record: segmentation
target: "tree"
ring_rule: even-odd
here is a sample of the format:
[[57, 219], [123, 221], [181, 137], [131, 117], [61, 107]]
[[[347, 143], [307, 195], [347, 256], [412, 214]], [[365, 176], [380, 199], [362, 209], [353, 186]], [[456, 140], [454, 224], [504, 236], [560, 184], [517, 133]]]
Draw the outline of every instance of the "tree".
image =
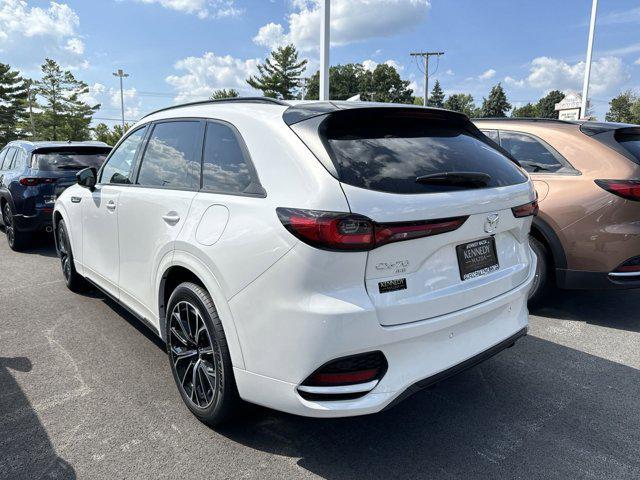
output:
[[247, 79], [247, 83], [252, 87], [258, 90], [262, 89], [264, 96], [288, 100], [298, 98], [298, 91], [302, 84], [301, 77], [307, 63], [306, 59], [298, 60], [298, 52], [293, 44], [278, 48], [270, 53], [270, 57], [266, 58], [264, 63], [258, 65], [259, 76], [251, 76]]
[[640, 124], [640, 99], [632, 90], [627, 90], [612, 99], [609, 104], [610, 106], [609, 111], [606, 113], [605, 120], [610, 122], [633, 123]]
[[463, 113], [469, 117], [473, 117], [478, 116], [476, 112], [477, 110], [474, 102], [473, 95], [467, 94], [457, 93], [449, 96], [443, 104], [444, 108], [455, 111]]
[[557, 90], [553, 90], [539, 100], [536, 106], [537, 112], [537, 116], [541, 118], [559, 118], [559, 112], [555, 110], [555, 104], [563, 100], [565, 96], [562, 92]]
[[217, 89], [219, 90], [214, 90], [214, 91], [210, 97], [211, 100], [215, 100], [231, 98], [235, 98], [239, 97], [239, 93], [237, 90], [233, 89]]
[[503, 88], [499, 82], [491, 90], [488, 98], [483, 98], [483, 103], [481, 109], [481, 115], [486, 118], [501, 117], [506, 117], [506, 112], [511, 111], [511, 105], [508, 101]]
[[511, 114], [512, 117], [525, 118], [535, 118], [539, 116], [538, 109], [537, 105], [535, 105], [528, 103], [523, 106], [518, 108], [514, 108]]
[[124, 132], [121, 124], [115, 124], [111, 130], [109, 128], [106, 124], [100, 122], [94, 129], [94, 136], [95, 140], [104, 142], [109, 145], [114, 146], [120, 139], [132, 126], [126, 122], [125, 124]]
[[407, 80], [402, 80], [396, 69], [392, 66], [387, 64], [378, 64], [373, 72], [365, 71], [362, 96], [363, 100], [377, 102], [387, 102], [409, 104], [413, 104], [413, 90], [409, 88], [410, 82]]
[[5, 64], [0, 63], [0, 148], [10, 141], [18, 138], [20, 133], [19, 125], [25, 116], [27, 100], [27, 92], [25, 80], [21, 78], [18, 72], [11, 70], [10, 66]]
[[90, 106], [82, 100], [82, 96], [88, 93], [89, 89], [87, 84], [76, 79], [70, 71], [63, 71], [56, 62], [47, 58], [42, 66], [43, 78], [36, 83], [36, 93], [45, 102], [37, 106], [41, 111], [36, 116], [36, 125], [39, 137], [48, 140], [86, 140], [90, 138], [90, 125], [94, 111], [99, 109], [100, 105]]
[[431, 107], [443, 108], [444, 106], [445, 95], [438, 80], [436, 80], [432, 90], [427, 100], [427, 105]]
[[[343, 65], [338, 65], [330, 67], [329, 75], [330, 93], [330, 98], [336, 100], [345, 100], [359, 94], [362, 95], [365, 82], [366, 72], [364, 68], [361, 64], [347, 64]], [[316, 100], [319, 98], [319, 70], [314, 75], [310, 77], [307, 83], [305, 99]]]

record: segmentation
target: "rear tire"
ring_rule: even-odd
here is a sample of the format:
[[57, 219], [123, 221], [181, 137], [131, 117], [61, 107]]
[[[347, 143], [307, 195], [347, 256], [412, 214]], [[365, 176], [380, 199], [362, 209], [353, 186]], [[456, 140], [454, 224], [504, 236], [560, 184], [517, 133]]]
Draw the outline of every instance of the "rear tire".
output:
[[242, 403], [237, 390], [230, 356], [224, 331], [212, 299], [206, 290], [197, 284], [186, 282], [179, 285], [172, 294], [168, 302], [166, 318], [167, 334], [167, 347], [171, 370], [182, 399], [192, 413], [202, 422], [210, 426], [216, 426], [229, 419]]
[[58, 249], [58, 253], [61, 263], [63, 275], [68, 289], [76, 293], [80, 293], [88, 290], [88, 282], [76, 271], [70, 241], [64, 220], [60, 220], [56, 228], [55, 234], [57, 239]]
[[29, 241], [29, 236], [26, 234], [17, 230], [15, 226], [14, 217], [9, 203], [5, 203], [4, 207], [2, 211], [3, 221], [5, 228], [5, 232], [9, 246], [13, 251], [20, 252], [27, 248]]
[[531, 247], [537, 258], [537, 264], [536, 273], [528, 298], [528, 303], [530, 307], [540, 307], [542, 302], [549, 290], [551, 282], [550, 275], [550, 260], [549, 253], [544, 244], [543, 244], [533, 236], [529, 236], [529, 242]]

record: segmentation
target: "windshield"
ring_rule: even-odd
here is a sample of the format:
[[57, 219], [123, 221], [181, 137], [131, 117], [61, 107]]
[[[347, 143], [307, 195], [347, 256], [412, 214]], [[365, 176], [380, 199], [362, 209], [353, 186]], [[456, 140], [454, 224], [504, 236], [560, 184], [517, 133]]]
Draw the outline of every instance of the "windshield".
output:
[[34, 154], [34, 168], [47, 171], [66, 170], [80, 170], [84, 168], [91, 167], [98, 169], [102, 166], [109, 152], [109, 149], [85, 149], [85, 150], [45, 152]]

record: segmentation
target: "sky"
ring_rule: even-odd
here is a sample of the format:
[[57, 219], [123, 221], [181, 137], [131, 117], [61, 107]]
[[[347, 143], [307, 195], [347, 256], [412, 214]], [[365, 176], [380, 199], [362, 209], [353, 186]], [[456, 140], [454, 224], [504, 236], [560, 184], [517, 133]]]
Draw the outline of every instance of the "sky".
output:
[[[178, 102], [206, 99], [215, 88], [235, 88], [244, 95], [259, 94], [244, 82], [275, 46], [293, 42], [309, 63], [310, 75], [317, 70], [319, 55], [319, 0], [61, 0], [57, 2], [34, 0], [0, 0], [0, 61], [20, 70], [26, 77], [37, 78], [45, 56], [54, 59], [91, 87], [86, 102], [103, 105], [94, 118], [112, 125], [120, 116], [119, 82], [111, 73], [120, 68], [130, 75], [124, 80], [126, 119], [133, 122], [149, 111]], [[581, 92], [592, 0], [332, 0], [332, 31], [331, 64], [362, 63], [369, 69], [387, 61], [397, 67], [402, 77], [410, 80], [415, 95], [423, 95], [423, 68], [408, 54], [412, 51], [445, 51], [445, 55], [431, 63], [431, 85], [438, 78], [446, 93], [471, 93], [479, 105], [494, 84], [501, 82], [514, 106], [535, 101], [551, 89]], [[590, 95], [595, 115], [603, 120], [611, 98], [627, 88], [640, 92], [640, 5], [637, 0], [599, 0]]]

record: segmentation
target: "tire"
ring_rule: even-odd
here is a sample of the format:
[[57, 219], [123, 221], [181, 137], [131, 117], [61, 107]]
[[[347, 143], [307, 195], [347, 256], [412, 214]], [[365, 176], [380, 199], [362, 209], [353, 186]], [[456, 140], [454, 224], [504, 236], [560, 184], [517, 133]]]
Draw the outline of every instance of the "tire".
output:
[[9, 246], [13, 251], [20, 252], [27, 248], [29, 244], [29, 236], [23, 232], [18, 231], [15, 226], [13, 215], [9, 203], [6, 202], [2, 210], [3, 220], [5, 227], [5, 232]]
[[55, 234], [57, 239], [58, 249], [58, 253], [61, 263], [63, 275], [68, 289], [76, 293], [80, 293], [88, 290], [88, 282], [76, 271], [74, 263], [72, 250], [64, 220], [60, 220], [56, 228]]
[[529, 236], [529, 242], [531, 247], [537, 258], [537, 264], [536, 273], [528, 298], [528, 303], [530, 307], [540, 307], [550, 288], [551, 281], [550, 274], [550, 259], [548, 250], [541, 242], [532, 236]]
[[176, 384], [184, 402], [192, 413], [202, 422], [210, 426], [216, 426], [231, 418], [241, 403], [234, 378], [231, 359], [222, 325], [211, 297], [205, 289], [193, 283], [186, 282], [179, 285], [172, 293], [168, 303], [166, 322], [167, 330], [167, 348], [170, 366]]

